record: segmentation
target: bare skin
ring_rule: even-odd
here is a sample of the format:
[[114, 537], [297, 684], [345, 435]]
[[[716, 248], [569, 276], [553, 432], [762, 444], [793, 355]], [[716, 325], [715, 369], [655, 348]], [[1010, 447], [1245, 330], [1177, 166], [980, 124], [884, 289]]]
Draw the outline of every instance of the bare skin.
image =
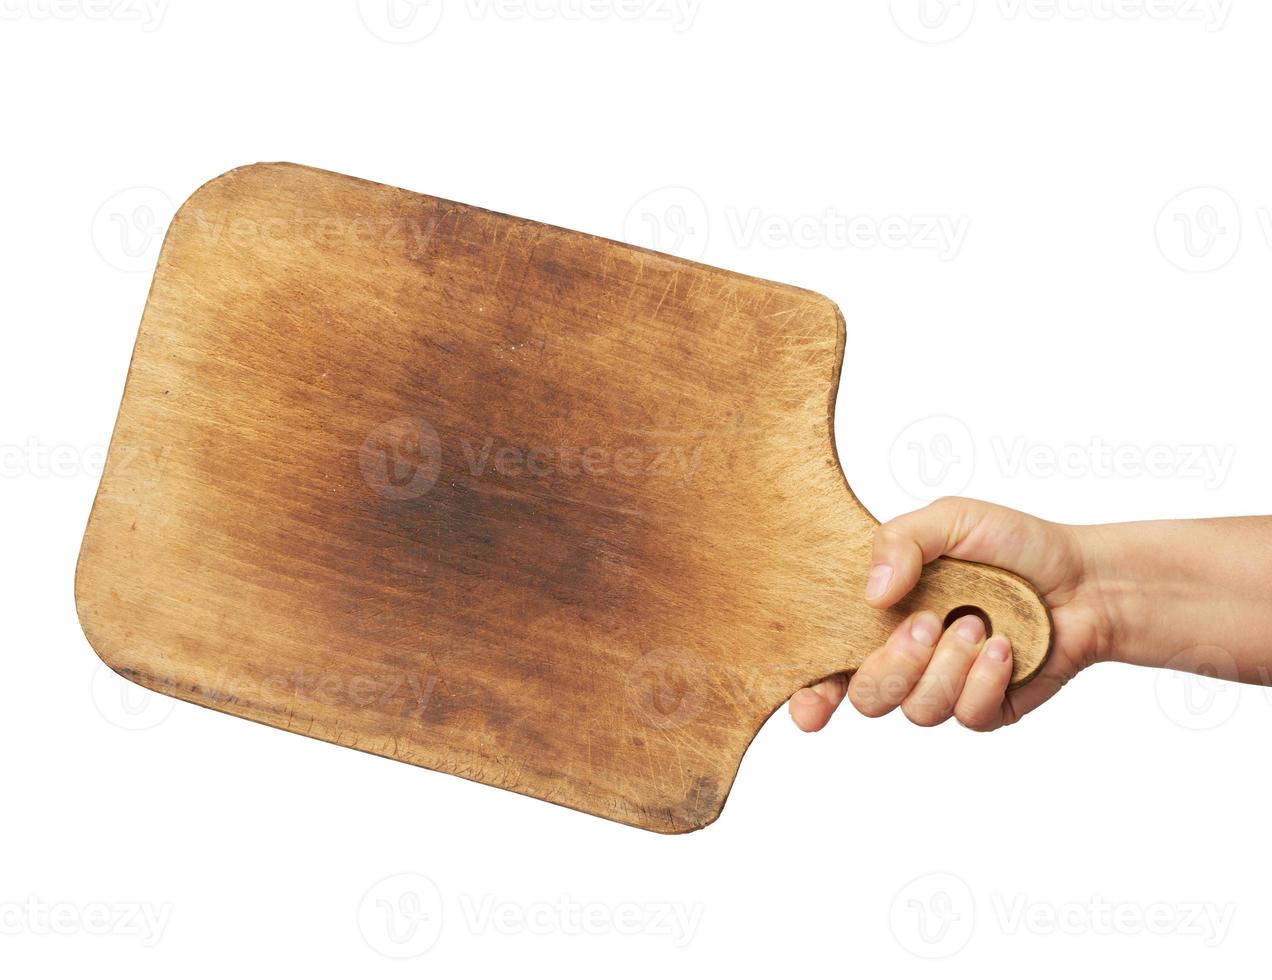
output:
[[883, 647], [871, 654], [851, 678], [841, 675], [795, 693], [788, 706], [795, 724], [805, 732], [821, 730], [845, 698], [864, 715], [878, 718], [898, 707], [915, 724], [932, 727], [952, 717], [969, 729], [986, 732], [1013, 723], [1049, 699], [1084, 668], [1099, 661], [1113, 661], [1196, 672], [1249, 683], [1272, 684], [1272, 516], [1080, 526], [1053, 523], [976, 499], [946, 498], [881, 525], [875, 536], [867, 602], [881, 609], [895, 604], [914, 587], [924, 564], [944, 555], [1000, 566], [1027, 578], [1041, 593], [1054, 621], [1054, 643], [1050, 658], [1036, 679], [1010, 692], [1011, 638], [986, 635], [978, 617], [963, 617], [943, 633], [935, 611], [918, 611], [902, 622]]

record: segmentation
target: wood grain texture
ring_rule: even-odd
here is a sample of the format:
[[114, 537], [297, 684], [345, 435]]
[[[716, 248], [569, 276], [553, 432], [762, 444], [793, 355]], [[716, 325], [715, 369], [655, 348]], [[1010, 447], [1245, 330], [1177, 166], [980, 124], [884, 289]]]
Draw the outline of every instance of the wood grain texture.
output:
[[819, 295], [565, 230], [293, 164], [236, 169], [199, 189], [176, 215], [163, 247], [77, 572], [76, 603], [90, 644], [116, 672], [156, 691], [289, 730], [509, 789], [651, 830], [682, 833], [718, 816], [746, 747], [769, 714], [800, 686], [861, 663], [909, 609], [977, 605], [1015, 642], [1017, 683], [1036, 672], [1050, 648], [1050, 620], [1032, 586], [1008, 572], [951, 560], [937, 560], [901, 609], [877, 613], [860, 601], [875, 522], [850, 491], [835, 455], [831, 421], [844, 347], [844, 322], [834, 303]]

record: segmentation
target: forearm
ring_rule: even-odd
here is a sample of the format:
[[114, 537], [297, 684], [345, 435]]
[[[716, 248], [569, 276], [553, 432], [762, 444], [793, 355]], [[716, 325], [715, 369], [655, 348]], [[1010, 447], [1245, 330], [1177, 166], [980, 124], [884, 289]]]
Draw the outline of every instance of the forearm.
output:
[[1144, 522], [1076, 528], [1087, 567], [1084, 580], [1092, 590], [1091, 600], [1103, 610], [1106, 622], [1099, 658], [1150, 666], [1207, 669], [1250, 683], [1272, 684], [1272, 516], [1205, 520]]

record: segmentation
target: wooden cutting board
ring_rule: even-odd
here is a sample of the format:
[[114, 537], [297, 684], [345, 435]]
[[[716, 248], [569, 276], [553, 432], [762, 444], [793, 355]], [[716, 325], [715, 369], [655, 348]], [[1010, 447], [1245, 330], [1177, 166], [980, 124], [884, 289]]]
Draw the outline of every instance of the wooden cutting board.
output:
[[943, 558], [929, 566], [914, 594], [895, 610], [875, 612], [861, 600], [874, 520], [850, 491], [836, 457], [831, 422], [844, 348], [843, 317], [826, 297], [566, 230], [293, 164], [269, 164], [233, 170], [199, 189], [176, 215], [162, 249], [77, 573], [78, 612], [90, 644], [115, 671], [147, 688], [277, 727], [494, 785], [654, 831], [681, 832], [705, 826], [720, 813], [745, 749], [766, 718], [800, 686], [857, 666], [911, 609], [977, 606], [1016, 644], [1015, 683], [1032, 677], [1050, 649], [1050, 618], [1030, 584], [1004, 571]]

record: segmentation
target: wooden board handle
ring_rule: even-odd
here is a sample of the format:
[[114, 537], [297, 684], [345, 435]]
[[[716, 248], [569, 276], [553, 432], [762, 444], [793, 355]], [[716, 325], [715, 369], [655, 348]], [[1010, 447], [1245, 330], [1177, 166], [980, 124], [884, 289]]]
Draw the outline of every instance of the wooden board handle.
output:
[[[903, 618], [916, 611], [930, 610], [945, 619], [947, 625], [964, 612], [978, 611], [989, 624], [989, 630], [1007, 636], [1012, 642], [1014, 658], [1012, 686], [1018, 686], [1033, 678], [1045, 662], [1051, 649], [1053, 628], [1049, 611], [1035, 588], [1020, 576], [996, 567], [952, 558], [939, 558], [926, 566], [916, 587], [884, 615], [884, 638]], [[864, 587], [864, 573], [860, 584]]]

